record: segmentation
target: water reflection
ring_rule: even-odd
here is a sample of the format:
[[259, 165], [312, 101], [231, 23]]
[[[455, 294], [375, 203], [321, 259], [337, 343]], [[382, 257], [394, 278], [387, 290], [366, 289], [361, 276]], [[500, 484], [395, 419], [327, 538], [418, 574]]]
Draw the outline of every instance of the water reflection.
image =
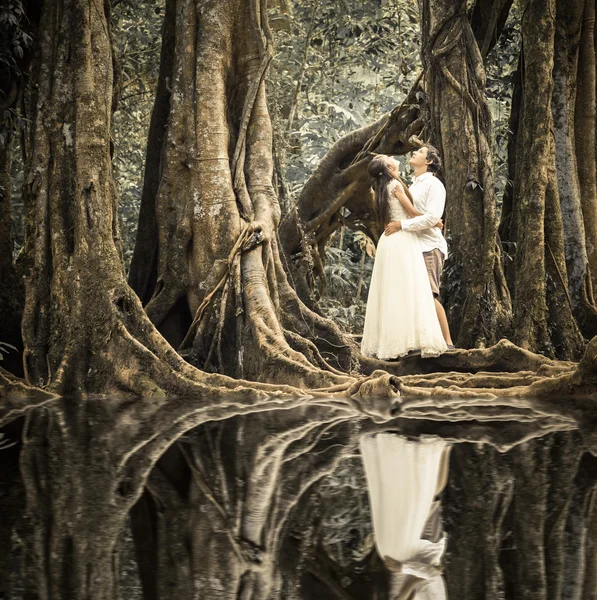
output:
[[446, 540], [442, 524], [440, 495], [447, 483], [450, 446], [442, 439], [425, 437], [411, 440], [392, 432], [361, 436], [360, 446], [366, 473], [377, 549], [385, 565], [392, 574], [391, 585], [393, 596], [400, 600], [414, 599], [445, 600], [446, 594], [442, 574], [441, 560], [445, 550]]
[[[271, 600], [351, 599], [436, 600], [447, 598], [516, 598], [516, 591], [531, 585], [553, 598], [578, 597], [594, 582], [597, 530], [593, 498], [597, 476], [597, 465], [568, 421], [565, 430], [541, 436], [541, 418], [514, 424], [498, 420], [442, 422], [412, 418], [372, 419], [334, 403], [297, 401], [253, 408], [254, 412], [239, 415], [239, 407], [214, 413], [207, 398], [135, 399], [94, 398], [86, 400], [64, 399], [41, 402], [31, 408], [0, 405], [0, 497], [4, 515], [0, 523], [0, 598], [31, 600], [36, 598], [153, 599], [181, 598]], [[571, 569], [545, 569], [554, 565], [570, 565]]]

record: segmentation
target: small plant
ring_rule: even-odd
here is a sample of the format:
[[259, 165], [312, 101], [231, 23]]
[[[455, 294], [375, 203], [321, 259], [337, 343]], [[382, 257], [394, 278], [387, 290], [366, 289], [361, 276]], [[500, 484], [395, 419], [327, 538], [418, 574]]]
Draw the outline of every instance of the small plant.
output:
[[0, 451], [5, 450], [16, 445], [18, 441], [11, 441], [5, 438], [5, 434], [0, 432]]
[[18, 351], [16, 347], [8, 343], [0, 341], [0, 360], [3, 360], [3, 353], [7, 353], [11, 349], [15, 351]]

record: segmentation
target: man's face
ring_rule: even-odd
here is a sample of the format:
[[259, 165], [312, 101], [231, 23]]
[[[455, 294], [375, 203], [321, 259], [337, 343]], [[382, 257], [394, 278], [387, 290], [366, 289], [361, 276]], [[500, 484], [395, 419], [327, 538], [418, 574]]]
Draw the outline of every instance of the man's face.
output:
[[413, 152], [409, 161], [409, 165], [414, 169], [425, 167], [427, 164], [427, 158], [428, 148], [424, 146]]

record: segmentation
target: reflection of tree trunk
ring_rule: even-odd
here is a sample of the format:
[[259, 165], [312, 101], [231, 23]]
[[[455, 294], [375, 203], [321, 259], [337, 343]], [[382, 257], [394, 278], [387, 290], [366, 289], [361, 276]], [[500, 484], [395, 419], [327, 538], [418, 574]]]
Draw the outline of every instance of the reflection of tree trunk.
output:
[[[130, 509], [140, 497], [148, 475], [158, 458], [162, 457], [159, 468], [148, 480], [140, 511], [134, 512], [132, 523], [138, 534], [140, 524], [147, 526], [137, 550], [145, 590], [155, 589], [154, 598], [170, 598], [174, 589], [184, 595], [193, 590], [194, 577], [207, 549], [195, 544], [189, 536], [189, 522], [199, 524], [203, 531], [227, 531], [220, 520], [206, 518], [194, 501], [198, 496], [189, 492], [189, 468], [166, 451], [181, 435], [215, 417], [234, 424], [240, 405], [209, 409], [198, 396], [185, 398], [181, 401], [154, 399], [152, 403], [108, 400], [57, 400], [29, 413], [26, 417], [20, 463], [26, 498], [27, 529], [26, 534], [27, 579], [33, 598], [118, 598], [118, 544]], [[231, 528], [234, 543], [231, 547], [243, 566], [242, 575], [255, 572], [270, 582], [273, 577], [277, 538], [292, 506], [313, 481], [328, 472], [342, 454], [348, 434], [347, 414], [332, 408], [297, 407], [296, 422], [288, 433], [279, 426], [288, 420], [288, 410], [262, 413], [272, 426], [278, 421], [278, 431], [259, 448], [251, 472], [245, 460], [236, 465], [241, 473], [228, 473], [234, 486], [240, 481], [234, 477], [247, 472], [245, 489], [237, 489], [234, 507], [244, 526], [242, 533]], [[339, 439], [325, 435], [332, 424], [337, 424]], [[253, 482], [264, 484], [264, 488], [249, 489]], [[278, 479], [285, 484], [283, 490], [276, 487]], [[221, 473], [216, 469], [210, 472], [217, 479]], [[257, 441], [247, 430], [247, 440]], [[260, 537], [255, 543], [254, 527]], [[207, 452], [201, 459], [207, 461], [210, 457]], [[312, 448], [317, 457], [309, 456]]]
[[585, 521], [586, 532], [585, 553], [584, 557], [586, 568], [585, 567], [583, 586], [583, 600], [593, 600], [597, 599], [597, 500], [596, 487], [593, 486], [591, 494], [587, 497]]
[[442, 150], [447, 197], [446, 210], [446, 224], [450, 255], [444, 272], [443, 293], [452, 329], [456, 331], [458, 345], [465, 347], [492, 345], [509, 330], [511, 314], [510, 298], [502, 268], [497, 237], [498, 225], [496, 187], [490, 148], [492, 143], [491, 116], [484, 91], [485, 75], [483, 60], [464, 8], [443, 0], [426, 1], [423, 39], [425, 63], [428, 69], [427, 82], [436, 143]]
[[[133, 511], [133, 526], [144, 589], [153, 590], [148, 597], [160, 599], [169, 598], [172, 588], [187, 593], [189, 584], [208, 598], [244, 598], [248, 599], [281, 598], [282, 580], [279, 562], [288, 519], [311, 485], [333, 469], [349, 441], [347, 425], [338, 424], [331, 412], [329, 418], [319, 419], [310, 409], [308, 421], [303, 408], [291, 412], [267, 413], [206, 425], [189, 434], [163, 456], [148, 482], [144, 495]], [[222, 564], [227, 564], [226, 577], [222, 575]], [[177, 557], [179, 566], [174, 569], [173, 557]]]
[[24, 498], [23, 482], [19, 470], [19, 457], [20, 445], [16, 444], [9, 447], [8, 444], [12, 444], [20, 438], [22, 422], [18, 421], [1, 430], [5, 437], [0, 439], [0, 454], [1, 458], [0, 481], [0, 506], [2, 506], [2, 517], [0, 521], [0, 546], [3, 550], [0, 554], [0, 598], [11, 598], [16, 597], [16, 591], [13, 587], [18, 575], [14, 572], [15, 554], [20, 554], [19, 549], [15, 541], [15, 536], [23, 526]]
[[587, 598], [594, 599], [597, 588], [595, 584], [597, 575], [597, 566], [594, 553], [595, 529], [592, 520], [594, 512], [593, 500], [597, 483], [597, 460], [593, 456], [586, 452], [582, 457], [573, 487], [566, 529], [565, 554], [565, 564], [563, 569], [567, 576], [563, 582], [562, 593], [563, 598], [583, 599]]
[[118, 494], [112, 472], [106, 469], [105, 458], [94, 445], [88, 445], [87, 437], [81, 435], [76, 412], [67, 410], [63, 413], [41, 412], [27, 416], [21, 460], [21, 470], [26, 492], [26, 510], [29, 534], [26, 541], [26, 584], [31, 597], [47, 599], [57, 598], [113, 600], [118, 598], [118, 565], [116, 554], [119, 535], [126, 519], [127, 509], [123, 500], [120, 508], [114, 501]]
[[490, 447], [480, 447], [470, 444], [462, 444], [453, 448], [451, 453], [449, 483], [442, 503], [445, 526], [448, 537], [448, 546], [446, 560], [446, 579], [450, 598], [466, 598], [470, 600], [482, 600], [486, 598], [499, 598], [503, 585], [503, 578], [499, 563], [503, 521], [512, 499], [512, 483], [502, 455]]
[[595, 482], [591, 467], [594, 461], [587, 453], [581, 462], [582, 448], [577, 434], [563, 433], [522, 444], [501, 456], [492, 449], [465, 445], [454, 448], [452, 456], [450, 479], [444, 502], [444, 514], [449, 541], [446, 571], [450, 596], [474, 599], [506, 597], [537, 598], [585, 597], [576, 595], [564, 596], [564, 590], [578, 589], [584, 577], [593, 576], [595, 565], [583, 562], [585, 534], [589, 522], [583, 515], [586, 499]]

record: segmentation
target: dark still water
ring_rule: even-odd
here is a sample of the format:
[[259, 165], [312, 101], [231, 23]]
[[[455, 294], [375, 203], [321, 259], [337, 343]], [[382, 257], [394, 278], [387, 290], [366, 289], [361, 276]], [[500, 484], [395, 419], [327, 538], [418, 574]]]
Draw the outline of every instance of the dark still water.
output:
[[396, 408], [386, 414], [335, 399], [281, 398], [243, 403], [227, 398], [105, 398], [42, 400], [26, 399], [0, 400], [0, 600], [98, 599], [263, 600], [383, 599], [402, 600], [593, 599], [597, 597], [597, 462], [586, 446], [596, 433], [583, 420], [553, 406], [568, 406], [562, 398], [536, 406], [521, 399], [517, 410], [489, 399], [484, 412], [471, 413], [465, 400], [444, 405], [439, 398]]

